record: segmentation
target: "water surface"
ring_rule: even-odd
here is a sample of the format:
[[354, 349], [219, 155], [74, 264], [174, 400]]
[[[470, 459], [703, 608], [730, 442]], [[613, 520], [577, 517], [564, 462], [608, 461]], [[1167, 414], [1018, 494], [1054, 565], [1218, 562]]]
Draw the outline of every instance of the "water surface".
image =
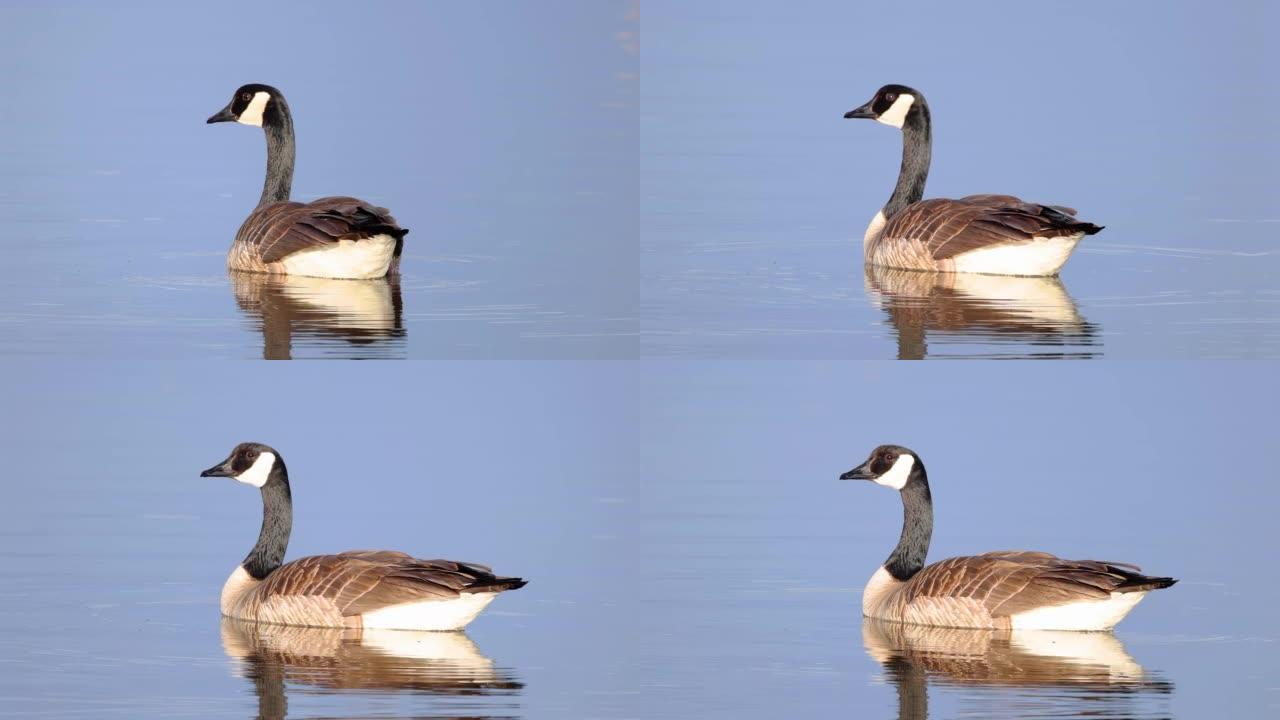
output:
[[[8, 100], [0, 121], [0, 236], [11, 270], [0, 294], [0, 354], [196, 357], [596, 358], [635, 354], [635, 83], [635, 15], [625, 3], [567, 0], [534, 7], [510, 4], [492, 7], [376, 5], [362, 10], [354, 26], [350, 7], [333, 1], [298, 7], [235, 2], [201, 8], [158, 3], [106, 6], [95, 3], [5, 4], [0, 19], [14, 37], [0, 51], [0, 91]], [[232, 124], [206, 125], [205, 120], [247, 82], [264, 82], [282, 89], [294, 114], [298, 147], [293, 199], [349, 194], [388, 208], [409, 232], [394, 315], [368, 290], [282, 288], [277, 299], [246, 300], [243, 285], [225, 271], [225, 253], [262, 189], [265, 144], [260, 130]]]
[[[646, 40], [641, 59], [641, 324], [647, 356], [808, 358], [981, 357], [1143, 358], [1275, 357], [1280, 354], [1280, 207], [1276, 204], [1280, 142], [1276, 125], [1260, 119], [1280, 113], [1280, 98], [1266, 72], [1280, 57], [1257, 29], [1277, 21], [1273, 5], [1235, 2], [1208, 8], [1189, 3], [1145, 4], [1074, 3], [1071, 7], [929, 2], [898, 8], [817, 0], [795, 3], [689, 3], [660, 0], [645, 5]], [[990, 191], [1079, 208], [1081, 218], [1107, 227], [1083, 241], [1063, 272], [1055, 298], [1006, 287], [895, 290], [863, 279], [862, 238], [866, 225], [891, 194], [900, 163], [901, 133], [878, 123], [841, 118], [886, 83], [905, 83], [923, 92], [932, 110], [934, 153], [925, 197], [957, 197]]]
[[[119, 362], [96, 368], [43, 360], [8, 363], [5, 406], [18, 409], [4, 437], [8, 484], [0, 513], [0, 715], [8, 717], [145, 718], [317, 717], [757, 717], [849, 715], [861, 717], [1269, 717], [1278, 711], [1280, 585], [1261, 560], [1274, 542], [1277, 456], [1270, 419], [1279, 389], [1267, 364], [1236, 363], [1227, 373], [1205, 373], [1201, 363], [1148, 366], [1040, 363], [945, 364], [923, 376], [910, 364], [663, 361], [628, 363], [414, 363], [414, 382], [358, 364], [193, 363], [180, 368]], [[937, 516], [930, 559], [1009, 548], [1135, 563], [1180, 582], [1143, 600], [1113, 635], [944, 632], [867, 625], [860, 616], [860, 589], [897, 541], [902, 515], [892, 490], [835, 479], [883, 441], [908, 444], [928, 467]], [[370, 547], [482, 563], [531, 582], [500, 597], [460, 636], [244, 628], [218, 619], [218, 589], [256, 537], [262, 506], [253, 488], [196, 475], [248, 438], [270, 442], [288, 461], [296, 509], [289, 557]]]

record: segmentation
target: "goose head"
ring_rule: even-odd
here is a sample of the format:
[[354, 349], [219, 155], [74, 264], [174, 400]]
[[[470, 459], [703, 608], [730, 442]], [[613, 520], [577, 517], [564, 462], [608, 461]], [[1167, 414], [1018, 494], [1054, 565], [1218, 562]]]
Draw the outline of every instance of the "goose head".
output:
[[900, 491], [911, 482], [922, 482], [924, 477], [923, 465], [912, 450], [898, 445], [881, 445], [873, 450], [865, 462], [840, 476], [840, 480], [868, 480]]
[[859, 107], [844, 114], [845, 119], [871, 119], [901, 129], [909, 116], [918, 116], [924, 112], [923, 96], [918, 91], [904, 85], [888, 84], [879, 89], [871, 100]]
[[227, 477], [261, 489], [270, 482], [288, 484], [285, 466], [278, 452], [269, 446], [259, 443], [246, 442], [236, 446], [225, 460], [201, 472], [201, 477]]
[[226, 107], [207, 119], [207, 124], [232, 121], [256, 127], [275, 124], [280, 121], [283, 113], [287, 111], [282, 94], [276, 88], [261, 84], [247, 84], [238, 89]]

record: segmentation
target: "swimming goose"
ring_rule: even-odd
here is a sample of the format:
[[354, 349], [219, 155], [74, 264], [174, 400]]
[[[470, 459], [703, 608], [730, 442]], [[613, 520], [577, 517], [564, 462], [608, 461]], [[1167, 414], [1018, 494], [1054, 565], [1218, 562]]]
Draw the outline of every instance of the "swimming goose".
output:
[[263, 520], [258, 542], [225, 583], [221, 597], [221, 613], [227, 617], [284, 625], [421, 630], [459, 630], [473, 620], [500, 592], [524, 587], [525, 579], [495, 576], [488, 567], [471, 563], [419, 559], [395, 551], [350, 551], [334, 555], [308, 556], [282, 565], [291, 530], [292, 518], [291, 491], [286, 467], [278, 451], [258, 443], [243, 443], [236, 446], [226, 460], [202, 472], [200, 477], [228, 477], [260, 489], [263, 502]]
[[238, 89], [229, 104], [206, 121], [212, 123], [232, 121], [263, 128], [267, 143], [267, 173], [259, 203], [241, 225], [228, 256], [228, 267], [235, 270], [346, 279], [370, 279], [397, 273], [405, 234], [409, 231], [399, 226], [387, 210], [351, 197], [326, 197], [305, 204], [289, 201], [295, 156], [293, 123], [289, 107], [280, 91], [268, 85], [248, 84]]
[[1064, 560], [1044, 552], [1002, 551], [948, 559], [924, 567], [933, 525], [931, 496], [925, 468], [915, 453], [904, 447], [886, 444], [875, 449], [865, 463], [841, 475], [841, 480], [868, 480], [900, 491], [904, 509], [904, 524], [897, 547], [864, 587], [862, 606], [865, 617], [922, 625], [977, 628], [1093, 631], [1112, 629], [1150, 590], [1169, 587], [1177, 581], [1173, 578], [1145, 576], [1131, 564], [1086, 560]]
[[843, 117], [872, 119], [902, 130], [904, 143], [899, 179], [889, 200], [871, 221], [864, 236], [864, 258], [868, 264], [912, 270], [1032, 276], [1056, 276], [1081, 238], [1099, 232], [1103, 227], [1075, 219], [1075, 209], [1029, 203], [1009, 195], [984, 194], [955, 199], [922, 199], [931, 159], [931, 120], [928, 106], [919, 90], [893, 84], [882, 87], [871, 100]]

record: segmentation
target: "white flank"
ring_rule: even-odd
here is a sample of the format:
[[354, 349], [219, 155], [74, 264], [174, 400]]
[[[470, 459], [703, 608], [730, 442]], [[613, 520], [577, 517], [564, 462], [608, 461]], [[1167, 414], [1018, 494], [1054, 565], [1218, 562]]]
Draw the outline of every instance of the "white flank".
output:
[[873, 481], [878, 484], [900, 490], [905, 486], [916, 459], [910, 454], [905, 453], [900, 455], [888, 472], [883, 474]]
[[902, 128], [907, 114], [914, 102], [915, 98], [912, 94], [902, 94], [896, 99], [888, 110], [881, 114], [876, 119], [877, 121], [900, 129]]
[[260, 581], [253, 578], [242, 565], [238, 565], [224, 584], [221, 594], [220, 603], [221, 614], [231, 617], [237, 601], [244, 593], [250, 590]]
[[386, 276], [393, 257], [396, 241], [394, 237], [386, 234], [380, 234], [369, 238], [357, 240], [342, 240], [330, 246], [293, 253], [281, 260], [280, 264], [287, 274], [336, 279], [372, 279]]
[[276, 459], [275, 455], [269, 452], [262, 452], [258, 458], [248, 470], [247, 470], [234, 478], [240, 482], [260, 488], [265, 485]]
[[866, 245], [870, 244], [881, 232], [887, 221], [883, 209], [876, 213], [864, 234], [864, 253]]
[[1082, 237], [1082, 233], [1077, 235], [1051, 238], [1037, 237], [1027, 242], [999, 245], [973, 250], [954, 257], [954, 272], [1001, 275], [1034, 276], [1056, 276]]
[[1113, 593], [1110, 598], [1102, 600], [1082, 601], [1040, 608], [1011, 616], [1011, 627], [1016, 630], [1048, 630], [1101, 631], [1110, 629], [1123, 619], [1144, 596], [1147, 592]]
[[862, 603], [862, 611], [865, 617], [875, 617], [876, 611], [884, 596], [889, 592], [902, 584], [902, 582], [894, 578], [882, 565], [867, 582], [863, 590]]
[[362, 616], [363, 628], [444, 631], [461, 630], [469, 623], [496, 597], [497, 592], [465, 593], [455, 599], [422, 601], [391, 606], [367, 613]]
[[237, 119], [237, 122], [252, 126], [261, 127], [263, 123], [263, 116], [267, 102], [270, 98], [270, 94], [264, 91], [258, 91], [254, 96], [247, 107], [240, 114]]

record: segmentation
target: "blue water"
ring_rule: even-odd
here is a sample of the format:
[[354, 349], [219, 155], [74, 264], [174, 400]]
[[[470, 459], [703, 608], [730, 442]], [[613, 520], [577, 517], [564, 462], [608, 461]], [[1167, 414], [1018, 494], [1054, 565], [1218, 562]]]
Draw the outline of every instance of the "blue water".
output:
[[[7, 499], [1, 506], [0, 715], [19, 717], [242, 717], [287, 700], [289, 717], [765, 717], [837, 714], [919, 717], [922, 700], [930, 716], [1261, 717], [1276, 713], [1279, 583], [1264, 568], [1277, 495], [1270, 415], [1278, 388], [1267, 364], [1235, 364], [1225, 373], [1204, 372], [1202, 362], [1149, 367], [1121, 363], [1100, 374], [1093, 364], [950, 364], [924, 375], [908, 365], [774, 362], [512, 363], [414, 363], [415, 374], [369, 373], [365, 364], [285, 366], [218, 362], [142, 368], [116, 362], [89, 369], [34, 361], [8, 364], [25, 382], [6, 391], [5, 405], [23, 419], [6, 431]], [[902, 514], [892, 490], [835, 479], [884, 441], [906, 444], [927, 464], [937, 513], [931, 560], [1010, 547], [1129, 562], [1181, 582], [1146, 598], [1111, 636], [1071, 639], [876, 633], [859, 619], [859, 590], [897, 540]], [[375, 637], [345, 640], [316, 632], [248, 637], [218, 622], [218, 590], [257, 535], [261, 506], [253, 488], [197, 474], [249, 438], [273, 444], [288, 461], [296, 510], [289, 557], [370, 547], [485, 563], [531, 582], [500, 597], [450, 646]]]
[[[375, 5], [357, 10], [340, 3], [268, 6], [240, 1], [204, 7], [158, 3], [0, 4], [0, 23], [12, 31], [0, 54], [0, 95], [0, 226], [11, 272], [0, 293], [0, 354], [191, 358], [313, 357], [604, 358], [634, 354], [636, 343], [635, 98], [635, 21], [624, 4], [574, 1], [526, 6]], [[386, 207], [408, 229], [398, 303], [368, 302], [368, 289], [338, 286], [298, 291], [304, 317], [246, 306], [225, 267], [225, 251], [261, 192], [265, 150], [261, 132], [244, 126], [204, 124], [247, 81], [280, 87], [294, 111], [298, 148], [294, 199], [351, 194]], [[370, 339], [369, 327], [397, 329]]]
[[[1279, 58], [1260, 30], [1278, 19], [1272, 5], [1240, 2], [1222, 5], [1081, 3], [1013, 7], [996, 3], [917, 3], [900, 7], [824, 1], [793, 3], [689, 3], [658, 0], [645, 5], [646, 46], [641, 58], [641, 319], [645, 354], [652, 356], [811, 358], [1026, 357], [1151, 358], [1275, 357], [1280, 354], [1279, 213], [1275, 191], [1280, 135], [1268, 118], [1280, 110], [1267, 70]], [[863, 279], [862, 232], [893, 189], [902, 149], [899, 132], [876, 123], [841, 118], [886, 83], [905, 83], [923, 92], [932, 109], [934, 151], [926, 198], [994, 192], [1079, 208], [1080, 216], [1107, 228], [1082, 243], [1051, 293], [985, 283], [945, 297], [915, 286], [878, 292]]]

